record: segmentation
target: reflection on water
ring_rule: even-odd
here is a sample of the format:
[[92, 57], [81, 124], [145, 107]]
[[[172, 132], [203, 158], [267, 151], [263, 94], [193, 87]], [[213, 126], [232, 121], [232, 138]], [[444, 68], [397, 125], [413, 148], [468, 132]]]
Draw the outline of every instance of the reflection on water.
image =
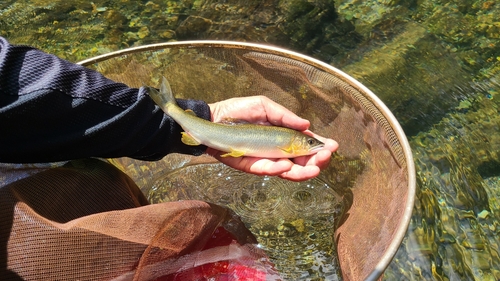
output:
[[279, 270], [287, 280], [338, 280], [340, 275], [334, 241], [333, 233], [346, 206], [342, 196], [326, 183], [319, 179], [315, 179], [300, 183], [296, 183], [273, 177], [262, 177], [241, 173], [222, 164], [200, 164], [185, 167], [164, 175], [154, 183], [149, 192], [149, 198], [151, 202], [161, 202], [194, 199], [202, 200], [221, 205], [228, 206], [236, 212], [251, 231], [255, 234], [260, 245], [268, 254]]
[[[231, 39], [271, 43], [293, 48], [333, 64], [359, 79], [381, 97], [401, 122], [410, 138], [418, 175], [418, 193], [411, 225], [404, 242], [385, 275], [388, 280], [410, 279], [458, 280], [462, 279], [500, 280], [500, 245], [497, 238], [500, 228], [500, 121], [499, 117], [500, 97], [500, 4], [496, 1], [481, 0], [363, 1], [354, 0], [240, 1], [149, 1], [143, 4], [132, 1], [26, 1], [0, 1], [0, 34], [13, 42], [35, 45], [50, 52], [75, 61], [115, 49], [155, 42], [184, 39]], [[270, 193], [262, 193], [238, 194], [248, 209], [259, 206], [273, 209], [278, 198]], [[308, 226], [294, 220], [276, 221], [271, 229], [276, 238], [281, 234], [306, 235]], [[294, 195], [308, 201], [308, 189]], [[261, 225], [264, 232], [270, 230]]]

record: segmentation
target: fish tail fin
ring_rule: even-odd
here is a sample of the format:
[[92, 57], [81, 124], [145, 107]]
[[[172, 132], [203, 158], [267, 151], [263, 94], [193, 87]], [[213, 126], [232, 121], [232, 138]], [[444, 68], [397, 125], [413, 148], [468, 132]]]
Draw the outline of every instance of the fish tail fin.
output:
[[171, 103], [176, 104], [176, 101], [174, 97], [169, 83], [165, 76], [163, 76], [162, 79], [162, 83], [160, 87], [160, 92], [164, 98], [165, 99], [165, 103]]
[[159, 92], [156, 88], [148, 87], [148, 93], [155, 103], [163, 109], [169, 104], [173, 104], [176, 105], [176, 101], [174, 97], [169, 83], [165, 77], [163, 77]]

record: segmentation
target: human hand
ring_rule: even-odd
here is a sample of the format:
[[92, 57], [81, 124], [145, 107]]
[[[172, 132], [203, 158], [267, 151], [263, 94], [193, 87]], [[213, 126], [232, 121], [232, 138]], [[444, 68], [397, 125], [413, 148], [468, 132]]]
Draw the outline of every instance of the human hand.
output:
[[292, 159], [271, 159], [255, 157], [221, 157], [220, 155], [225, 153], [212, 148], [207, 148], [207, 153], [213, 156], [221, 162], [231, 167], [251, 174], [276, 176], [293, 181], [301, 181], [313, 178], [319, 174], [321, 170], [327, 167], [332, 153], [338, 148], [338, 144], [334, 140], [325, 138], [317, 135], [307, 130], [310, 125], [309, 121], [299, 117], [289, 110], [264, 96], [254, 96], [252, 97], [234, 98], [214, 103], [209, 105], [211, 112], [213, 122], [220, 122], [227, 118], [232, 118], [246, 121], [251, 123], [286, 127], [300, 131], [313, 136], [324, 143], [324, 148], [320, 150], [315, 154], [297, 157]]

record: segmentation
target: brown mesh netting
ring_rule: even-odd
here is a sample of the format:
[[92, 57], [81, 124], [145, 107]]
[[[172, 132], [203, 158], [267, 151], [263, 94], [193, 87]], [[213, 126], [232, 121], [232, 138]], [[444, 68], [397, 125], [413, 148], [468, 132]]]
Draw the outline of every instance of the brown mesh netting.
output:
[[109, 280], [193, 280], [223, 276], [236, 279], [250, 273], [269, 277], [273, 276], [272, 268], [265, 261], [263, 252], [254, 246], [255, 238], [245, 228], [237, 217], [229, 209], [199, 201], [186, 201], [149, 205], [137, 186], [127, 176], [110, 164], [93, 159], [70, 162], [64, 166], [43, 171], [14, 182], [0, 189], [0, 274], [2, 280]]

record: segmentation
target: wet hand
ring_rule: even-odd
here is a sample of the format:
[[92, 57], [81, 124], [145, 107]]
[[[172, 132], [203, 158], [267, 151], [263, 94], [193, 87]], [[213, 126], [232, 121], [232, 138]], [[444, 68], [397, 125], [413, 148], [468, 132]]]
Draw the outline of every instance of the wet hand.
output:
[[221, 162], [231, 167], [251, 174], [277, 176], [294, 181], [301, 181], [313, 178], [319, 174], [321, 170], [327, 167], [332, 153], [338, 148], [338, 144], [334, 140], [321, 137], [307, 130], [310, 125], [309, 121], [299, 117], [289, 110], [264, 96], [254, 96], [252, 97], [234, 98], [211, 104], [209, 104], [213, 122], [220, 122], [227, 118], [231, 118], [243, 120], [251, 123], [286, 127], [305, 132], [317, 138], [325, 144], [324, 148], [320, 150], [315, 154], [288, 159], [272, 159], [253, 157], [221, 157], [222, 152], [212, 148], [207, 148], [207, 153], [213, 156]]

